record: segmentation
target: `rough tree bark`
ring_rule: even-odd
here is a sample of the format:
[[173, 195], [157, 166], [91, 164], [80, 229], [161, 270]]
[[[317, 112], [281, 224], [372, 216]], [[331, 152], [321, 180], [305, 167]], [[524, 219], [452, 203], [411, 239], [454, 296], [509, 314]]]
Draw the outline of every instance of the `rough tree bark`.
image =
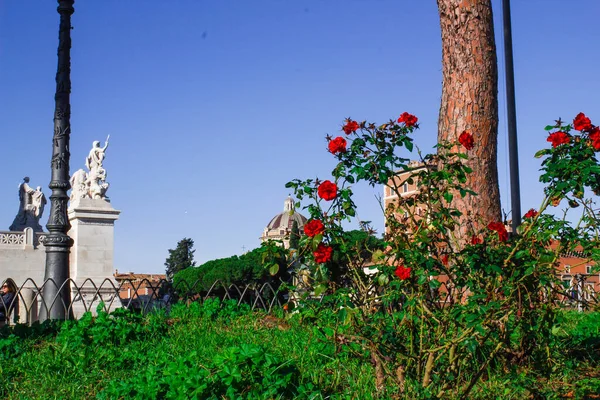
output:
[[460, 236], [482, 228], [492, 221], [501, 221], [501, 214], [497, 167], [497, 136], [498, 114], [497, 83], [498, 75], [491, 0], [437, 0], [441, 26], [443, 87], [438, 126], [438, 141], [455, 141], [464, 130], [471, 133], [475, 140], [475, 147], [468, 152], [469, 158], [468, 164], [473, 170], [467, 184], [478, 196], [454, 196], [453, 205], [463, 213]]

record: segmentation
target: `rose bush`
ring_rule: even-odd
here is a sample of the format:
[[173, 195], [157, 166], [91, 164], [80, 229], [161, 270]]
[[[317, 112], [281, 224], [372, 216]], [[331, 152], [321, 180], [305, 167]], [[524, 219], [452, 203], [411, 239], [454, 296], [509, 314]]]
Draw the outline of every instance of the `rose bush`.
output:
[[[501, 221], [480, 221], [481, 232], [468, 227], [470, 241], [460, 241], [455, 234], [461, 212], [452, 206], [454, 196], [477, 196], [465, 183], [471, 170], [464, 162], [468, 156], [459, 149], [472, 150], [476, 137], [464, 131], [455, 143], [438, 143], [436, 154], [419, 155], [419, 162], [413, 162], [401, 151], [412, 152], [414, 147], [410, 134], [417, 128], [418, 117], [403, 112], [399, 118], [380, 125], [348, 119], [342, 129], [347, 135], [346, 151], [334, 153], [337, 164], [332, 171], [333, 181], [293, 180], [285, 186], [294, 189], [299, 208], [304, 200], [311, 219], [323, 222], [324, 230], [301, 240], [298, 261], [309, 269], [314, 289], [311, 295], [328, 294], [340, 319], [340, 332], [352, 330], [352, 336], [336, 336], [341, 343], [353, 343], [371, 352], [379, 379], [407, 395], [422, 397], [468, 396], [473, 387], [489, 368], [513, 368], [520, 365], [535, 365], [535, 370], [542, 374], [556, 366], [548, 350], [556, 324], [557, 303], [565, 293], [555, 274], [555, 266], [562, 252], [581, 250], [592, 260], [600, 260], [598, 220], [589, 200], [584, 198], [586, 188], [600, 195], [600, 169], [596, 155], [600, 135], [589, 119], [580, 113], [571, 124], [558, 123], [546, 128], [551, 146], [537, 153], [536, 157], [543, 157], [540, 181], [546, 184], [544, 200], [538, 210], [529, 210], [518, 232], [509, 233]], [[352, 184], [385, 185], [397, 198], [385, 208], [386, 228], [383, 247], [372, 251], [370, 257], [359, 257], [345, 236], [342, 224], [356, 216], [356, 206], [352, 199]], [[582, 219], [574, 226], [567, 220], [545, 213], [549, 206], [560, 203], [564, 199], [570, 207], [583, 207]], [[402, 196], [404, 183], [418, 187], [411, 196]]]

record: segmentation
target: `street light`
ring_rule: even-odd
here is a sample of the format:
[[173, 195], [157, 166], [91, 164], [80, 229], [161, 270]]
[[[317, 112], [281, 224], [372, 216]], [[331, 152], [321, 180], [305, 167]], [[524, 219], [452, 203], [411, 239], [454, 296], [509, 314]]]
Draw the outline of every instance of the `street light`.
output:
[[71, 127], [70, 122], [70, 101], [71, 83], [70, 78], [71, 16], [74, 12], [74, 0], [58, 0], [58, 6], [57, 10], [60, 15], [58, 55], [58, 64], [56, 78], [56, 83], [53, 146], [51, 165], [51, 180], [49, 187], [52, 191], [50, 198], [50, 215], [46, 226], [49, 232], [45, 237], [44, 244], [46, 251], [45, 277], [42, 292], [44, 303], [40, 311], [40, 320], [53, 319], [65, 319], [70, 317], [72, 313], [70, 308], [69, 257], [73, 241], [67, 234], [70, 228], [67, 212], [67, 205], [69, 198], [66, 192], [70, 189], [69, 176], [69, 163], [70, 159], [69, 144]]
[[510, 7], [510, 0], [503, 0], [503, 23], [504, 43], [505, 63], [506, 85], [507, 117], [510, 176], [512, 220], [512, 229], [515, 234], [521, 222], [520, 184], [519, 177], [518, 151], [515, 94], [514, 71], [513, 58], [511, 16]]

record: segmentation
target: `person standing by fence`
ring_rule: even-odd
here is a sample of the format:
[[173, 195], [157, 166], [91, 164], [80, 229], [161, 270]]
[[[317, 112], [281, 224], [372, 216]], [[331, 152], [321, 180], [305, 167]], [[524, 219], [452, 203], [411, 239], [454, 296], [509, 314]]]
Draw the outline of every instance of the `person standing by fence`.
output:
[[10, 280], [6, 280], [2, 285], [0, 291], [1, 291], [0, 302], [0, 325], [4, 324], [11, 311], [14, 307], [14, 303], [16, 295], [15, 292], [16, 292], [14, 283]]

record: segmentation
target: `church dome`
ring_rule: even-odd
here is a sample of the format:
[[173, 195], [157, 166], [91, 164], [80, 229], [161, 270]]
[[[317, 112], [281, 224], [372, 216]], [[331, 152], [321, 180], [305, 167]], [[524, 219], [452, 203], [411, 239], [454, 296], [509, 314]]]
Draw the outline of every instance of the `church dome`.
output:
[[294, 210], [294, 203], [291, 197], [288, 197], [284, 203], [284, 210], [273, 217], [265, 228], [260, 240], [265, 241], [270, 239], [275, 240], [283, 240], [285, 244], [289, 238], [289, 237], [295, 220], [297, 222], [299, 230], [301, 231], [308, 219]]

